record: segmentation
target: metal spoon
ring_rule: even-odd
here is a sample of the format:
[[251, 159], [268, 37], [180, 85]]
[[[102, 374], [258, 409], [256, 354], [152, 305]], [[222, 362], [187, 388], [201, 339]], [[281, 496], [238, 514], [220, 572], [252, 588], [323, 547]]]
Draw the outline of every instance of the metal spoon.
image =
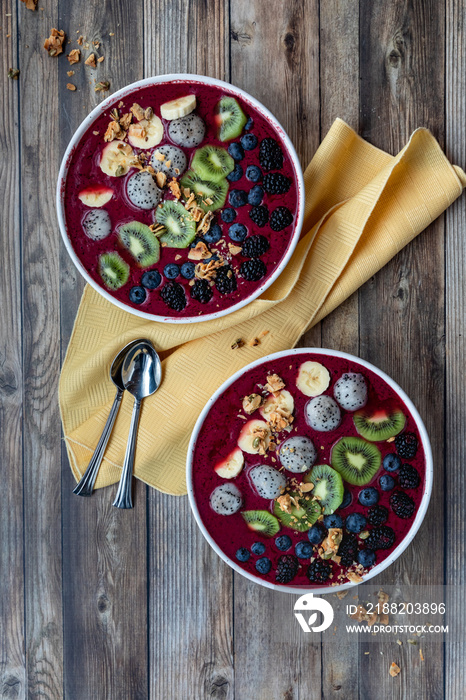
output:
[[135, 397], [128, 440], [122, 472], [117, 493], [113, 506], [120, 508], [132, 508], [131, 488], [136, 440], [136, 436], [142, 400], [157, 391], [161, 382], [161, 361], [150, 341], [142, 341], [130, 349], [124, 360], [122, 368], [122, 378], [124, 387]]
[[117, 355], [113, 361], [110, 370], [110, 378], [117, 388], [116, 396], [103, 431], [93, 455], [87, 468], [81, 479], [72, 492], [81, 496], [91, 496], [104, 453], [114, 425], [120, 406], [124, 391], [124, 387], [121, 372], [124, 359], [128, 352], [133, 346], [143, 342], [149, 342], [142, 339], [136, 339], [127, 344]]

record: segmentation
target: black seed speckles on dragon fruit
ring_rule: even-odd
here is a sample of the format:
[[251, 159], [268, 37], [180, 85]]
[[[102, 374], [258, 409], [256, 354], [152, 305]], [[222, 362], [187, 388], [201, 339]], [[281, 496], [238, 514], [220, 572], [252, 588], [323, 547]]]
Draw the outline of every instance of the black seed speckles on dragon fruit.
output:
[[341, 419], [341, 412], [335, 400], [331, 396], [323, 395], [315, 398], [308, 402], [305, 408], [305, 415], [306, 421], [310, 427], [317, 431], [326, 432], [336, 429], [340, 425]]
[[92, 240], [102, 240], [108, 236], [111, 232], [111, 222], [110, 217], [107, 211], [102, 209], [93, 209], [87, 213], [82, 223], [86, 236]]
[[215, 512], [220, 515], [231, 515], [237, 512], [241, 506], [243, 501], [241, 491], [233, 484], [223, 484], [215, 488], [210, 497], [210, 505]]
[[192, 113], [181, 118], [170, 121], [168, 129], [171, 140], [180, 147], [190, 148], [198, 146], [203, 140], [205, 133], [205, 125], [202, 119], [197, 115]]
[[309, 470], [315, 462], [317, 456], [317, 452], [312, 442], [308, 437], [296, 435], [288, 439], [281, 445], [279, 455], [280, 462], [285, 469], [293, 473], [302, 473]]
[[341, 407], [348, 411], [354, 411], [365, 406], [367, 402], [367, 396], [368, 394], [366, 381], [362, 375], [358, 373], [345, 373], [336, 381], [334, 388], [334, 394], [335, 398]]
[[278, 497], [286, 485], [286, 477], [275, 468], [268, 465], [258, 465], [250, 469], [249, 476], [258, 494], [263, 498], [270, 500]]
[[128, 178], [126, 189], [128, 198], [133, 205], [141, 209], [147, 210], [154, 209], [161, 199], [162, 191], [158, 188], [152, 175], [147, 171], [141, 171]]

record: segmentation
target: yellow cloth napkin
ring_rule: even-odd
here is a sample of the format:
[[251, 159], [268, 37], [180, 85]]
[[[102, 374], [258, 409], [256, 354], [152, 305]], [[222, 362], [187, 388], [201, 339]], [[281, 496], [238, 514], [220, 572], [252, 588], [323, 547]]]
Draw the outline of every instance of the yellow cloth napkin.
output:
[[[449, 163], [433, 136], [425, 129], [416, 130], [403, 150], [394, 157], [368, 144], [339, 118], [332, 126], [305, 173], [306, 204], [302, 237], [290, 262], [277, 281], [259, 298], [241, 310], [219, 319], [202, 323], [173, 325], [146, 321], [121, 310], [103, 298], [89, 286], [85, 288], [60, 378], [59, 399], [65, 439], [73, 475], [78, 481], [86, 468], [103, 428], [115, 394], [115, 388], [108, 377], [111, 360], [125, 344], [138, 337], [150, 338], [163, 359], [163, 383], [157, 393], [143, 402], [135, 459], [135, 476], [161, 491], [175, 495], [186, 494], [185, 463], [190, 434], [201, 409], [218, 386], [233, 373], [259, 357], [294, 346], [303, 333], [337, 306], [367, 280], [452, 203], [466, 185], [466, 175], [460, 168]], [[130, 423], [132, 397], [126, 393], [96, 483], [97, 488], [119, 481]], [[232, 350], [231, 345], [238, 338], [251, 339], [263, 331], [269, 331], [258, 346]]]

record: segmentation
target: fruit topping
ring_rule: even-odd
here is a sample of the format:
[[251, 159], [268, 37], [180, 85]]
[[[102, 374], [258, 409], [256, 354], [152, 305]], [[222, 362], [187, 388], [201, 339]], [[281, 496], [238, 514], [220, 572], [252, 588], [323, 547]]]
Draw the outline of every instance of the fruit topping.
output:
[[[294, 409], [294, 400], [290, 392], [285, 389], [270, 394], [260, 408], [260, 412], [263, 418], [274, 428], [284, 429], [290, 422], [290, 417]], [[277, 418], [280, 416], [285, 419], [285, 423], [283, 426], [277, 425]], [[273, 415], [278, 413], [278, 416]]]
[[287, 551], [292, 546], [292, 542], [291, 538], [287, 535], [281, 535], [275, 539], [275, 544], [277, 548], [281, 551]]
[[250, 557], [250, 553], [248, 549], [243, 547], [237, 550], [235, 555], [237, 560], [243, 563], [248, 561]]
[[105, 146], [102, 150], [100, 161], [100, 168], [107, 176], [118, 177], [125, 175], [135, 162], [135, 158], [133, 150], [129, 144], [125, 144], [120, 141], [112, 141]]
[[240, 274], [245, 280], [250, 281], [257, 281], [264, 277], [266, 273], [267, 269], [265, 263], [259, 259], [255, 258], [253, 259], [244, 261], [240, 267]]
[[183, 189], [187, 189], [194, 194], [197, 204], [203, 211], [214, 211], [222, 207], [225, 202], [228, 189], [228, 182], [224, 179], [214, 182], [210, 180], [204, 180], [196, 173], [191, 169], [181, 177], [181, 185]]
[[367, 402], [367, 385], [363, 376], [358, 373], [345, 373], [336, 381], [334, 388], [334, 397], [343, 409], [349, 411], [354, 411], [365, 406]]
[[365, 541], [367, 548], [372, 550], [385, 549], [390, 549], [395, 540], [395, 532], [391, 527], [384, 525], [372, 529], [368, 537]]
[[382, 525], [386, 522], [388, 518], [389, 512], [387, 508], [381, 505], [375, 505], [368, 509], [367, 518], [370, 524], [374, 526], [378, 526]]
[[255, 567], [258, 572], [263, 575], [268, 574], [271, 569], [272, 565], [272, 563], [269, 558], [265, 557], [262, 557], [256, 561]]
[[331, 454], [331, 461], [332, 467], [338, 471], [346, 482], [353, 485], [363, 485], [369, 483], [373, 478], [379, 469], [381, 461], [381, 455], [376, 446], [361, 439], [356, 437], [343, 437], [333, 446]]
[[202, 119], [197, 115], [192, 113], [188, 115], [171, 121], [168, 128], [169, 138], [177, 145], [186, 148], [191, 148], [196, 147], [201, 143], [204, 138], [205, 132], [205, 125]]
[[420, 483], [420, 479], [419, 474], [416, 469], [412, 466], [408, 464], [403, 464], [399, 471], [399, 476], [398, 480], [401, 487], [407, 489], [414, 489], [418, 487]]
[[326, 536], [326, 530], [321, 523], [317, 522], [312, 526], [308, 532], [308, 538], [311, 544], [315, 545], [319, 544], [323, 541]]
[[250, 151], [257, 147], [258, 141], [257, 137], [253, 134], [246, 134], [242, 136], [241, 141], [241, 145], [243, 146], [244, 150]]
[[267, 224], [269, 217], [269, 212], [266, 206], [262, 205], [253, 207], [250, 211], [249, 215], [251, 219], [258, 227], [262, 228]]
[[218, 126], [218, 138], [222, 141], [227, 141], [237, 137], [240, 135], [247, 121], [247, 119], [237, 100], [229, 96], [224, 96], [219, 102], [217, 106], [216, 122]]
[[191, 215], [179, 201], [175, 200], [166, 200], [156, 209], [156, 219], [157, 223], [164, 226], [165, 230], [160, 237], [160, 241], [169, 247], [178, 248], [187, 248], [196, 236], [196, 223]]
[[268, 137], [263, 139], [260, 145], [259, 156], [260, 165], [265, 171], [274, 170], [280, 170], [283, 166], [283, 153], [281, 147], [275, 139]]
[[258, 556], [260, 556], [264, 554], [266, 550], [266, 545], [262, 542], [256, 542], [252, 544], [251, 549], [252, 553]]
[[270, 430], [268, 424], [262, 420], [253, 419], [244, 424], [238, 438], [238, 446], [245, 452], [249, 454], [265, 454], [268, 448], [270, 437]]
[[367, 522], [366, 517], [360, 513], [350, 513], [346, 518], [345, 522], [345, 526], [348, 531], [352, 533], [358, 534], [363, 531], [366, 526]]
[[106, 210], [97, 209], [88, 212], [84, 218], [82, 224], [84, 232], [88, 238], [95, 241], [98, 240], [102, 240], [108, 236], [111, 232], [111, 222], [109, 214]]
[[358, 496], [359, 503], [364, 506], [372, 506], [379, 502], [379, 494], [376, 488], [372, 487], [368, 487], [362, 490], [361, 490]]
[[334, 514], [325, 515], [323, 519], [324, 526], [329, 530], [332, 529], [338, 529], [343, 527], [343, 521], [342, 517], [338, 514], [334, 513]]
[[236, 182], [242, 178], [243, 174], [243, 170], [241, 166], [237, 163], [238, 164], [235, 164], [234, 168], [226, 177], [229, 182]]
[[378, 407], [374, 409], [363, 409], [359, 410], [354, 414], [353, 418], [355, 426], [359, 434], [366, 439], [373, 442], [380, 441], [384, 441], [398, 434], [404, 428], [406, 419], [402, 411], [398, 409], [391, 409], [383, 407]]
[[340, 508], [345, 508], [349, 506], [352, 501], [352, 496], [350, 491], [349, 490], [345, 488], [344, 491], [343, 500], [340, 506]]
[[317, 501], [296, 491], [289, 491], [276, 499], [274, 506], [274, 514], [284, 526], [296, 531], [305, 532], [314, 524], [321, 513], [321, 508]]
[[249, 181], [253, 182], [257, 182], [261, 180], [262, 176], [262, 172], [258, 166], [254, 165], [251, 165], [247, 167], [246, 172], [246, 177]]
[[264, 191], [261, 186], [257, 185], [252, 187], [247, 196], [247, 203], [253, 206], [257, 206], [260, 205], [263, 199], [264, 195]]
[[287, 439], [280, 447], [279, 458], [281, 465], [287, 470], [293, 473], [302, 473], [307, 471], [311, 468], [315, 461], [317, 456], [317, 452], [310, 438], [296, 435]]
[[218, 476], [227, 479], [231, 479], [237, 476], [242, 471], [244, 463], [244, 457], [241, 449], [237, 447], [227, 455], [224, 459], [217, 463], [214, 469]]
[[123, 286], [129, 280], [129, 265], [115, 252], [111, 252], [100, 255], [98, 265], [99, 273], [106, 287], [111, 290], [116, 290]]
[[415, 434], [410, 432], [406, 432], [399, 435], [395, 438], [395, 446], [398, 453], [401, 458], [406, 459], [412, 459], [416, 454], [418, 446], [418, 442], [417, 438]]
[[249, 258], [255, 258], [259, 257], [267, 252], [270, 247], [270, 244], [267, 238], [261, 235], [257, 234], [248, 237], [244, 242], [242, 249], [242, 255]]
[[281, 231], [292, 223], [293, 217], [290, 211], [287, 207], [281, 206], [273, 211], [270, 217], [270, 228], [274, 231], [278, 232]]
[[315, 465], [309, 475], [305, 475], [304, 482], [313, 484], [312, 496], [318, 500], [324, 514], [331, 514], [340, 506], [343, 499], [344, 489], [342, 479], [339, 473], [331, 467], [327, 465]]
[[192, 94], [177, 98], [168, 102], [162, 104], [160, 108], [162, 118], [170, 121], [176, 119], [183, 117], [191, 113], [196, 107], [196, 96]]
[[164, 134], [164, 128], [162, 122], [159, 117], [153, 114], [150, 119], [143, 119], [136, 123], [130, 124], [127, 134], [129, 143], [134, 147], [141, 149], [147, 149], [152, 148], [158, 145], [162, 139]]
[[187, 302], [184, 290], [182, 286], [175, 282], [168, 282], [161, 290], [160, 295], [165, 304], [175, 311], [180, 311], [185, 308]]
[[78, 197], [86, 206], [98, 208], [103, 206], [110, 201], [113, 195], [113, 189], [99, 184], [92, 185], [80, 191]]
[[221, 239], [223, 234], [222, 230], [218, 224], [212, 224], [207, 232], [204, 233], [203, 240], [209, 245], [216, 244]]
[[235, 210], [231, 208], [226, 208], [222, 210], [221, 215], [222, 221], [226, 222], [224, 223], [229, 223], [233, 222], [237, 215]]
[[262, 464], [254, 467], [249, 471], [249, 476], [253, 485], [259, 496], [269, 500], [276, 498], [284, 489], [286, 485], [286, 478], [283, 474], [273, 467], [268, 465]]
[[310, 559], [313, 554], [313, 549], [312, 545], [309, 541], [303, 540], [298, 542], [295, 546], [295, 550], [296, 556], [300, 559]]
[[252, 117], [249, 117], [247, 120], [245, 127], [244, 126], [245, 131], [249, 131], [253, 128], [254, 124]]
[[247, 204], [247, 193], [242, 190], [238, 190], [234, 189], [229, 192], [228, 199], [229, 203], [234, 207], [238, 208], [243, 206]]
[[320, 363], [313, 361], [306, 361], [300, 365], [296, 382], [297, 387], [305, 396], [314, 397], [321, 395], [328, 387], [330, 382], [330, 375], [327, 369]]
[[196, 280], [191, 290], [191, 296], [194, 300], [198, 301], [203, 304], [208, 303], [211, 299], [213, 295], [213, 292], [207, 280], [203, 279], [199, 280]]
[[151, 290], [155, 289], [160, 285], [162, 278], [158, 270], [151, 270], [144, 273], [141, 278], [141, 284], [147, 289]]
[[118, 230], [118, 239], [120, 243], [133, 257], [140, 267], [148, 267], [158, 262], [160, 255], [160, 245], [158, 240], [154, 235], [148, 226], [137, 221], [133, 221], [120, 226]]
[[230, 239], [235, 242], [239, 243], [243, 242], [247, 235], [247, 229], [245, 225], [240, 223], [235, 223], [230, 226], [228, 230], [228, 234]]
[[154, 209], [160, 201], [162, 195], [162, 191], [158, 187], [153, 176], [147, 171], [140, 171], [129, 178], [126, 184], [126, 190], [128, 198], [132, 204], [136, 207], [146, 210]]
[[383, 460], [383, 466], [386, 471], [392, 472], [396, 471], [400, 468], [401, 464], [401, 460], [399, 456], [393, 453], [390, 453], [385, 456]]
[[243, 501], [241, 493], [237, 486], [231, 483], [227, 483], [216, 487], [210, 496], [210, 506], [217, 514], [226, 516], [236, 513], [240, 508]]
[[309, 580], [314, 583], [325, 583], [330, 577], [332, 570], [332, 566], [330, 562], [319, 559], [317, 559], [310, 564], [307, 570], [307, 576]]
[[373, 550], [367, 549], [363, 549], [358, 552], [357, 560], [359, 564], [361, 564], [364, 568], [368, 568], [372, 566], [375, 562], [376, 558], [376, 554]]
[[180, 271], [183, 278], [189, 280], [193, 279], [195, 276], [195, 264], [192, 262], [186, 262], [181, 265]]
[[327, 432], [335, 429], [340, 425], [341, 419], [341, 412], [336, 402], [330, 396], [324, 395], [312, 399], [306, 404], [305, 411], [305, 419], [309, 426], [315, 430], [321, 432]]
[[389, 491], [393, 489], [395, 485], [395, 481], [393, 477], [389, 474], [384, 474], [380, 476], [379, 481], [380, 488], [384, 491]]
[[167, 279], [175, 279], [179, 276], [180, 272], [180, 267], [175, 263], [169, 263], [163, 268], [163, 273]]
[[232, 142], [228, 147], [228, 151], [235, 161], [242, 161], [245, 155], [243, 147], [239, 143], [235, 142]]
[[138, 305], [144, 302], [147, 296], [147, 293], [144, 287], [140, 286], [135, 286], [130, 289], [129, 294], [129, 298], [131, 302]]
[[403, 519], [410, 518], [414, 514], [415, 508], [415, 504], [411, 497], [405, 493], [401, 491], [395, 491], [390, 497], [390, 505], [395, 514], [399, 517]]
[[351, 567], [357, 560], [359, 549], [358, 541], [356, 537], [352, 534], [344, 536], [339, 546], [338, 553], [340, 560], [341, 565], [345, 567]]
[[187, 159], [185, 154], [181, 149], [169, 144], [165, 144], [158, 147], [153, 153], [151, 159], [151, 165], [156, 172], [160, 172], [171, 178], [180, 176], [186, 170], [187, 164]]
[[264, 188], [267, 193], [272, 195], [279, 194], [284, 194], [288, 192], [292, 184], [290, 178], [287, 177], [280, 173], [269, 173], [264, 176]]
[[282, 584], [291, 582], [296, 575], [299, 565], [296, 557], [290, 554], [287, 555], [281, 555], [278, 560], [275, 576], [276, 583], [282, 583]]
[[280, 524], [276, 517], [266, 510], [252, 510], [248, 511], [243, 511], [241, 514], [249, 529], [255, 532], [257, 532], [266, 537], [272, 537], [280, 530]]
[[217, 182], [224, 179], [230, 173], [234, 170], [235, 164], [233, 159], [225, 149], [209, 145], [207, 145], [195, 151], [194, 156], [191, 162], [191, 169], [195, 171], [201, 179], [212, 182]]
[[216, 289], [222, 294], [229, 294], [237, 290], [237, 284], [236, 277], [232, 268], [228, 265], [224, 265], [217, 270], [215, 281]]

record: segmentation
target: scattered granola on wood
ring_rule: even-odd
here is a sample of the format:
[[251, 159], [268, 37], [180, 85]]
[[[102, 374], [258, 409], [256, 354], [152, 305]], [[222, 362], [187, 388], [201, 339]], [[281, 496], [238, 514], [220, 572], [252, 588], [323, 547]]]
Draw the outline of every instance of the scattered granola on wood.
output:
[[45, 40], [44, 45], [44, 49], [48, 51], [49, 55], [52, 57], [56, 57], [62, 53], [63, 53], [63, 44], [65, 40], [65, 32], [52, 27], [49, 38]]

